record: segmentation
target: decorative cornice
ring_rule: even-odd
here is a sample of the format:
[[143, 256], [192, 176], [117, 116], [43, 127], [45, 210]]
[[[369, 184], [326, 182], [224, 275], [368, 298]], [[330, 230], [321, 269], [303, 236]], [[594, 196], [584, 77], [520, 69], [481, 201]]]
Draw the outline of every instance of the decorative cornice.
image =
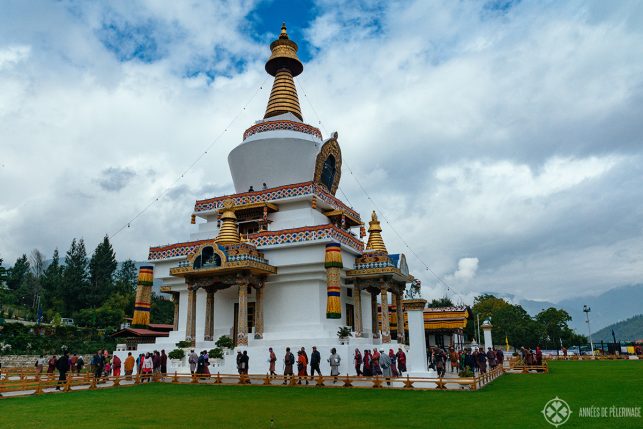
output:
[[409, 311], [423, 311], [426, 305], [427, 301], [428, 300], [422, 299], [412, 299], [408, 300], [402, 300], [402, 302], [404, 310]]
[[[312, 226], [274, 231], [264, 231], [254, 234], [248, 236], [248, 243], [260, 247], [283, 244], [300, 243], [333, 240], [350, 247], [359, 252], [363, 251], [364, 246], [362, 242], [355, 237], [331, 224]], [[201, 246], [213, 240], [200, 240], [200, 241], [177, 243], [172, 245], [151, 247], [148, 256], [148, 260], [153, 261], [158, 261], [176, 257], [184, 257], [194, 252]]]
[[347, 211], [353, 218], [361, 221], [360, 215], [354, 210], [332, 195], [320, 186], [310, 181], [251, 192], [246, 192], [196, 201], [194, 209], [195, 214], [223, 209], [223, 201], [227, 199], [232, 199], [235, 206], [241, 206], [245, 204], [264, 202], [274, 202], [289, 198], [305, 196], [315, 196], [335, 209]]
[[245, 131], [243, 135], [243, 141], [244, 141], [251, 136], [259, 133], [271, 131], [286, 130], [304, 133], [314, 136], [321, 140], [322, 139], [322, 135], [319, 129], [307, 124], [288, 120], [269, 120], [252, 126]]

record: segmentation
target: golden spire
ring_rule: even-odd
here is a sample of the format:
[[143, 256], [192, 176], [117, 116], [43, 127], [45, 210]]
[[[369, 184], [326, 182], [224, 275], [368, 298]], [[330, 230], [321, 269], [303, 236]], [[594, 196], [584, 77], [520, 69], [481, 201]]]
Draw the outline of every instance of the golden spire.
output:
[[381, 235], [382, 228], [374, 210], [372, 213], [371, 220], [369, 223], [369, 230], [368, 228], [369, 235], [366, 247], [367, 250], [378, 250], [382, 251], [387, 252], [384, 242]]
[[283, 22], [279, 38], [271, 43], [270, 47], [272, 54], [265, 66], [266, 72], [275, 77], [264, 119], [290, 112], [303, 121], [303, 119], [293, 78], [298, 75], [303, 71], [303, 65], [297, 56], [298, 47], [296, 43], [289, 39], [286, 29], [285, 23]]
[[223, 202], [223, 212], [220, 217], [221, 225], [218, 236], [215, 240], [218, 244], [237, 244], [241, 242], [237, 224], [237, 219], [233, 209], [234, 205], [232, 199], [228, 199]]

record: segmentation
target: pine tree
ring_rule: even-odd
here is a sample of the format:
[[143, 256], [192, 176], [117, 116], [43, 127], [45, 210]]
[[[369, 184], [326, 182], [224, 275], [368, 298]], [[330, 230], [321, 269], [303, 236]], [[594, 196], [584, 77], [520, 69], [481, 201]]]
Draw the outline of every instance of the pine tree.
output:
[[60, 259], [58, 249], [55, 249], [52, 261], [49, 266], [45, 269], [42, 281], [42, 286], [44, 291], [43, 298], [43, 307], [54, 311], [60, 313], [64, 311], [63, 288], [63, 267], [60, 263]]
[[86, 297], [86, 305], [93, 307], [100, 307], [113, 291], [114, 281], [113, 277], [117, 267], [117, 264], [114, 252], [107, 234], [101, 243], [99, 243], [94, 252], [89, 263], [90, 278], [90, 282]]
[[131, 294], [135, 292], [137, 283], [137, 269], [135, 263], [130, 259], [129, 259], [121, 263], [120, 267], [115, 277], [115, 291], [122, 294]]
[[88, 264], [83, 238], [78, 241], [74, 238], [68, 251], [65, 258], [65, 266], [63, 270], [63, 283], [62, 296], [65, 310], [68, 315], [82, 308], [86, 300], [85, 295], [87, 290], [88, 282], [87, 270]]
[[15, 264], [9, 271], [7, 278], [7, 284], [8, 288], [15, 291], [21, 287], [26, 279], [27, 274], [30, 270], [30, 266], [26, 254], [24, 254], [17, 259]]
[[2, 266], [3, 262], [3, 260], [4, 259], [0, 258], [0, 288], [2, 288], [5, 284], [7, 280], [7, 273], [8, 275], [6, 268]]

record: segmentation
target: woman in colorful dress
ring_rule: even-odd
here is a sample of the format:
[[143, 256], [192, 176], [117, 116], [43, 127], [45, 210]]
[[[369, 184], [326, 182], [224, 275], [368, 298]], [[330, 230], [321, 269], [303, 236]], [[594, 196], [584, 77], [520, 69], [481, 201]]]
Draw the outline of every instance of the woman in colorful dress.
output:
[[359, 376], [363, 375], [362, 374], [361, 368], [362, 362], [362, 356], [360, 350], [357, 348], [355, 349], [354, 362], [356, 373]]
[[371, 357], [370, 350], [366, 349], [365, 351], [364, 349], [363, 366], [363, 375], [366, 376], [372, 376], [372, 372], [371, 365], [372, 365], [371, 361]]
[[398, 351], [396, 355], [397, 359], [397, 366], [400, 374], [407, 371], [406, 362], [406, 356], [402, 348], [398, 348]]
[[394, 349], [389, 349], [389, 351], [388, 355], [391, 361], [391, 368], [392, 376], [394, 377], [398, 377], [399, 375], [396, 363], [396, 355], [393, 350]]

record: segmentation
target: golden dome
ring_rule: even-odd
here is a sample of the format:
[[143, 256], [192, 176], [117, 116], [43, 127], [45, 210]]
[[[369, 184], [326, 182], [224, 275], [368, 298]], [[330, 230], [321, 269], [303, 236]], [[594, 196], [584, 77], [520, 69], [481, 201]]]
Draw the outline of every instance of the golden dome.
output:
[[223, 206], [224, 204], [223, 212], [220, 217], [221, 225], [218, 236], [215, 240], [218, 244], [237, 244], [241, 242], [237, 224], [237, 219], [233, 209], [234, 205], [232, 201], [229, 199], [224, 201]]
[[285, 23], [282, 23], [281, 33], [278, 39], [272, 42], [270, 46], [272, 53], [265, 66], [266, 72], [275, 77], [264, 119], [290, 112], [303, 121], [296, 89], [293, 78], [298, 75], [303, 71], [303, 65], [297, 56], [298, 45], [289, 39], [286, 29]]
[[382, 229], [379, 221], [375, 212], [373, 210], [371, 220], [369, 223], [369, 230], [368, 228], [369, 235], [366, 247], [366, 250], [378, 250], [382, 251], [387, 252], [381, 233]]

